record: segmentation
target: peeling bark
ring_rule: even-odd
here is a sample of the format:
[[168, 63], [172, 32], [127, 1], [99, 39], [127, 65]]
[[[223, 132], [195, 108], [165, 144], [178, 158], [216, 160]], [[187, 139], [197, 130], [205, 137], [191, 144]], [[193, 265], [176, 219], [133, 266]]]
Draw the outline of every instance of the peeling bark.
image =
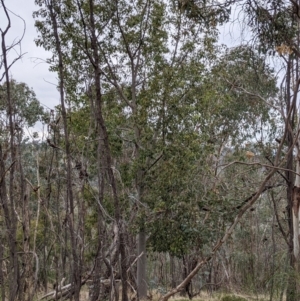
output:
[[295, 258], [297, 258], [299, 254], [299, 215], [300, 195], [300, 185], [298, 183], [299, 179], [298, 178], [297, 180], [298, 176], [296, 176], [296, 180], [295, 185], [299, 185], [299, 187], [295, 186], [293, 190], [293, 206], [292, 210], [293, 214], [293, 231], [294, 235], [293, 240], [294, 250], [293, 250]]

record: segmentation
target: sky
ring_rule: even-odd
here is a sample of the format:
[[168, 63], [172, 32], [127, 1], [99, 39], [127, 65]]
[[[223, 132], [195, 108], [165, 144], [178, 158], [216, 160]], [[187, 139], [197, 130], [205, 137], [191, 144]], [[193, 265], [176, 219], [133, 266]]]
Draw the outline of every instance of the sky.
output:
[[[33, 12], [38, 9], [33, 0], [5, 0], [5, 3], [8, 9], [17, 15], [21, 16], [26, 21], [26, 29], [21, 48], [23, 55], [22, 59], [15, 63], [10, 70], [10, 76], [17, 81], [26, 83], [29, 87], [33, 89], [36, 94], [37, 98], [45, 108], [52, 108], [59, 103], [59, 95], [56, 87], [57, 83], [57, 78], [56, 74], [49, 71], [49, 65], [43, 62], [52, 55], [46, 52], [43, 48], [36, 46], [34, 41], [38, 35], [37, 31], [34, 26], [34, 20], [32, 16]], [[24, 29], [24, 22], [19, 18], [11, 14], [11, 27], [7, 35], [7, 46], [15, 39], [20, 39]], [[0, 26], [3, 30], [7, 25], [7, 19], [0, 8]], [[11, 51], [9, 54], [9, 62], [13, 62], [11, 61], [18, 56], [16, 52], [20, 53], [20, 49], [16, 48], [16, 51]]]

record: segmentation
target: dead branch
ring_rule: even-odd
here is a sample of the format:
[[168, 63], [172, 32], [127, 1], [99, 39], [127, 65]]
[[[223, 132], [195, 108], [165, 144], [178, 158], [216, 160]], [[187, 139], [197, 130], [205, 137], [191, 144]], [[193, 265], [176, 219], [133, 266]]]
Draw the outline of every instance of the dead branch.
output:
[[[47, 298], [50, 297], [47, 301], [56, 300], [62, 298], [62, 299], [66, 299], [72, 294], [73, 296], [74, 290], [74, 285], [73, 285], [70, 283], [66, 285], [62, 286], [60, 285], [64, 283], [65, 278], [63, 278], [57, 290], [54, 290], [41, 297], [39, 300], [42, 300]], [[105, 286], [109, 286], [111, 283], [111, 279], [104, 279], [99, 282]], [[84, 280], [81, 282], [81, 286], [91, 281], [89, 280]], [[121, 282], [121, 280], [115, 280], [116, 284], [117, 283]]]

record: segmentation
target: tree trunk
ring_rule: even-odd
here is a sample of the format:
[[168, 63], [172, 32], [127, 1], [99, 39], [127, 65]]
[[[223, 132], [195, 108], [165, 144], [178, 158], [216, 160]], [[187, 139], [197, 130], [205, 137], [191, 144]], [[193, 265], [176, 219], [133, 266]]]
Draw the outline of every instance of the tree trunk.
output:
[[175, 263], [174, 256], [170, 255], [170, 265], [171, 281], [171, 287], [173, 290], [176, 286], [175, 273]]
[[99, 128], [99, 137], [102, 142], [104, 156], [102, 159], [102, 168], [107, 173], [109, 184], [111, 185], [111, 189], [114, 205], [114, 216], [117, 226], [119, 241], [119, 247], [121, 264], [121, 272], [120, 270], [122, 285], [122, 301], [128, 301], [128, 280], [127, 271], [128, 263], [127, 265], [126, 245], [124, 224], [121, 217], [121, 211], [118, 193], [117, 190], [117, 184], [112, 167], [112, 159], [107, 130], [103, 115], [102, 108], [101, 79], [100, 75], [101, 75], [99, 52], [99, 50], [96, 31], [94, 7], [94, 0], [89, 0], [90, 16], [90, 22], [91, 46], [93, 53], [91, 61], [94, 69], [94, 76], [96, 95], [96, 118]]
[[137, 262], [137, 287], [139, 300], [143, 300], [147, 298], [147, 292], [146, 271], [146, 259], [147, 261], [146, 254], [146, 234], [144, 231], [140, 231], [137, 238], [138, 242], [138, 254], [139, 258]]
[[[299, 182], [299, 178], [294, 180], [294, 175], [292, 171], [294, 170], [294, 165], [293, 163], [294, 155], [291, 150], [288, 155], [287, 160], [286, 166], [287, 170], [285, 174], [286, 178], [287, 186], [287, 204], [289, 232], [289, 240], [288, 255], [290, 258], [289, 262], [290, 266], [290, 270], [288, 284], [286, 294], [287, 301], [297, 301], [296, 290], [296, 286], [295, 271], [297, 270], [296, 265], [296, 259], [295, 255], [299, 252], [299, 214], [298, 212], [299, 208], [299, 204], [297, 204], [297, 199], [296, 193], [298, 189], [295, 190], [295, 185]], [[286, 107], [286, 116], [287, 122], [285, 132], [287, 144], [290, 150], [294, 148], [294, 139], [293, 134], [295, 113], [296, 107], [296, 97], [297, 93], [296, 92], [292, 98], [291, 93], [291, 84], [292, 60], [290, 57], [287, 66], [286, 93], [285, 98], [287, 106]]]
[[80, 259], [78, 255], [77, 248], [77, 239], [75, 236], [75, 220], [74, 203], [72, 183], [72, 177], [71, 154], [69, 137], [68, 128], [67, 115], [65, 105], [65, 95], [64, 91], [65, 87], [64, 80], [64, 67], [63, 56], [59, 34], [58, 32], [57, 15], [55, 3], [54, 1], [50, 1], [50, 4], [46, 4], [49, 11], [52, 24], [52, 28], [55, 41], [55, 45], [58, 57], [58, 64], [59, 86], [60, 100], [62, 117], [63, 121], [63, 125], [65, 140], [65, 148], [67, 163], [67, 193], [66, 204], [67, 210], [66, 215], [66, 220], [68, 224], [70, 236], [71, 244], [72, 261], [71, 266], [73, 280], [74, 286], [74, 295], [75, 301], [79, 301], [80, 296], [81, 282], [81, 274]]

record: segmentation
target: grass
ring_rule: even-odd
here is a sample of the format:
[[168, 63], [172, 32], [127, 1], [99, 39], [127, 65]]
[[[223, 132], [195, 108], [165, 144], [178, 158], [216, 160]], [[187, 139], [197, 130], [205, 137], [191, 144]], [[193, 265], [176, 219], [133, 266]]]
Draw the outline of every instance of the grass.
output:
[[[261, 296], [256, 296], [252, 295], [252, 296], [248, 295], [238, 294], [233, 294], [215, 293], [211, 294], [204, 291], [198, 296], [192, 299], [192, 301], [267, 301], [270, 299], [269, 298]], [[190, 301], [189, 299], [181, 296], [174, 296], [176, 297], [171, 297], [169, 301]], [[152, 299], [154, 301], [158, 301], [159, 299], [159, 295], [155, 295]]]
[[248, 301], [248, 299], [246, 299], [243, 297], [232, 295], [228, 295], [223, 297], [222, 296], [221, 301]]
[[[270, 299], [265, 297], [259, 296], [259, 297], [252, 295], [251, 297], [250, 295], [223, 293], [215, 293], [211, 294], [205, 291], [204, 291], [200, 293], [200, 295], [192, 299], [192, 301], [267, 301]], [[89, 299], [88, 289], [87, 286], [83, 286], [81, 290], [80, 297], [80, 301], [88, 301]], [[191, 301], [187, 298], [179, 295], [174, 296], [176, 297], [172, 297], [168, 300], [170, 301]], [[159, 301], [161, 294], [157, 292], [152, 291], [151, 296], [148, 301], [150, 300], [153, 301]], [[129, 299], [130, 301], [134, 300], [135, 296], [131, 295], [130, 294]], [[121, 291], [119, 294], [119, 300], [121, 300]]]

